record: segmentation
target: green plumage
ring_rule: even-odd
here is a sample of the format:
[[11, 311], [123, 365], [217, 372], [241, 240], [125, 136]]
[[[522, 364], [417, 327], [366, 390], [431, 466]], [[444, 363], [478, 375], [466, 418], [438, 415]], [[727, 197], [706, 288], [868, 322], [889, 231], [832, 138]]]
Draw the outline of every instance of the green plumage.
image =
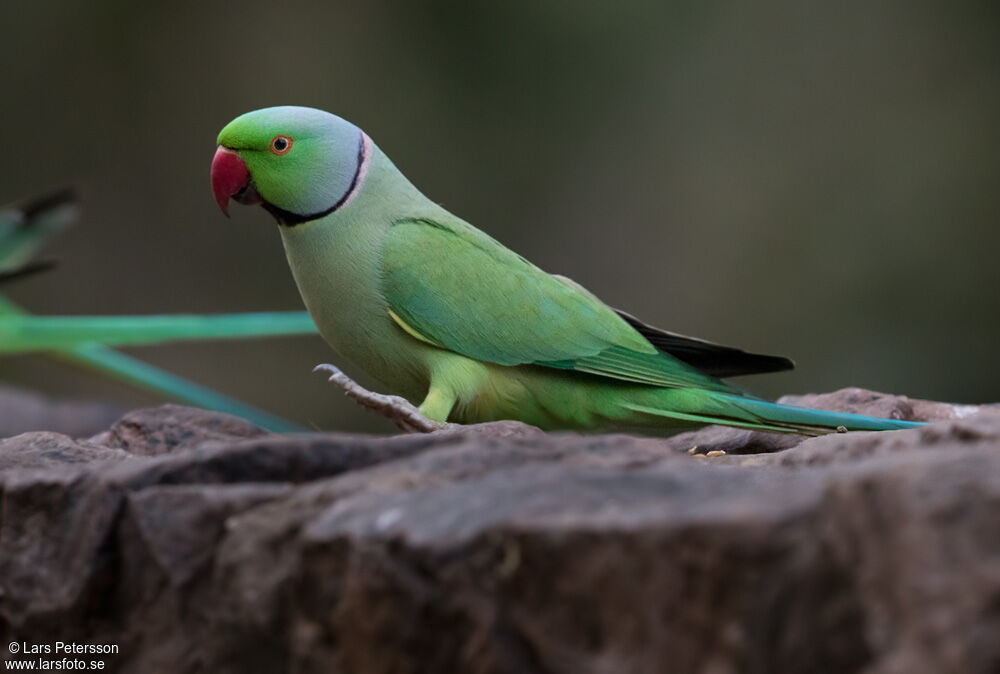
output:
[[[308, 108], [282, 107], [256, 111], [236, 119], [219, 134], [219, 145], [236, 150], [249, 168], [253, 188], [278, 220], [287, 257], [303, 298], [323, 337], [337, 350], [396, 392], [417, 403], [429, 419], [467, 423], [514, 418], [546, 428], [649, 427], [711, 423], [787, 432], [827, 432], [840, 427], [879, 430], [908, 427], [912, 423], [814, 411], [774, 404], [750, 396], [708, 372], [744, 373], [782, 369], [791, 365], [786, 359], [751, 354], [657, 330], [615, 310], [572, 281], [545, 272], [423, 196], [361, 130], [335, 116]], [[318, 163], [312, 144], [308, 152], [272, 156], [268, 145], [277, 134], [308, 139], [327, 138], [330, 156]]]

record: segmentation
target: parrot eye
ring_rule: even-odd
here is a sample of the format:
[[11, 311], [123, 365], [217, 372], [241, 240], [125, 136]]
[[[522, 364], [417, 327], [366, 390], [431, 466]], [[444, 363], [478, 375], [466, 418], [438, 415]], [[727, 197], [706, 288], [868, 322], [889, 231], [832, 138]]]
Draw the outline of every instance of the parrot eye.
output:
[[273, 154], [278, 155], [283, 155], [290, 151], [293, 141], [290, 137], [283, 135], [277, 135], [272, 140], [270, 144], [270, 149]]

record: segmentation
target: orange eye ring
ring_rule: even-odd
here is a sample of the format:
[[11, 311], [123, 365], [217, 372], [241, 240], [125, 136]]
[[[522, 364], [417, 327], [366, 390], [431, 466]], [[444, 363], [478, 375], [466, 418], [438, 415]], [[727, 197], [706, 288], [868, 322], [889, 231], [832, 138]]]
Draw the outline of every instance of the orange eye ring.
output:
[[274, 154], [280, 156], [287, 154], [291, 149], [294, 140], [288, 136], [279, 134], [272, 139], [269, 146], [270, 151]]

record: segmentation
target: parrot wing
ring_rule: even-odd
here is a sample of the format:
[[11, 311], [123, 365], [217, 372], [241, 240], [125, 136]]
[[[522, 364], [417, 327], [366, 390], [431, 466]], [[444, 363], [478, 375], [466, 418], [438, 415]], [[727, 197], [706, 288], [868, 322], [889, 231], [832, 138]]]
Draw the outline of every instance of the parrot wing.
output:
[[[651, 326], [622, 310], [614, 309], [615, 313], [651, 343], [656, 349], [680, 360], [702, 373], [719, 378], [786, 370], [794, 368], [794, 362], [785, 357], [750, 353], [737, 348], [724, 346], [701, 339], [670, 332]], [[596, 299], [590, 292], [570, 278], [560, 275], [552, 275], [557, 279]]]
[[737, 390], [660, 351], [611, 308], [574, 283], [546, 273], [485, 234], [458, 219], [408, 218], [396, 221], [387, 233], [383, 253], [383, 284], [391, 316], [413, 337], [472, 358], [507, 366], [530, 364], [580, 372], [630, 382], [665, 387], [694, 387], [739, 394]]
[[715, 377], [723, 378], [743, 375], [775, 372], [794, 369], [795, 363], [787, 357], [752, 353], [700, 339], [666, 331], [649, 325], [623, 311], [616, 309], [616, 313], [653, 344], [657, 349], [670, 354], [700, 371]]

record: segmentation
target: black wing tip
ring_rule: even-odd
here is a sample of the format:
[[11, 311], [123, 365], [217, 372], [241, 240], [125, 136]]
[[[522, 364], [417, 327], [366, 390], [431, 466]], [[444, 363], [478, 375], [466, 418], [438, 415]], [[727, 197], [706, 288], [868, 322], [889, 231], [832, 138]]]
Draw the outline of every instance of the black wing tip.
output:
[[41, 260], [31, 262], [10, 270], [0, 271], [0, 283], [6, 283], [17, 280], [50, 270], [56, 266], [56, 262], [52, 260]]
[[628, 313], [620, 310], [614, 311], [651, 343], [655, 348], [668, 354], [704, 373], [719, 378], [725, 378], [744, 375], [772, 373], [794, 369], [795, 363], [789, 357], [750, 353], [737, 348], [724, 346], [703, 340], [665, 331], [647, 324]]
[[756, 373], [769, 373], [793, 370], [796, 366], [795, 362], [789, 357], [741, 352], [745, 357], [744, 362], [760, 368]]
[[718, 378], [727, 378], [747, 375], [775, 373], [795, 369], [794, 361], [786, 357], [751, 353], [729, 347], [720, 347], [719, 349], [700, 353], [694, 353], [684, 350], [667, 350], [668, 353], [705, 373]]
[[46, 212], [64, 206], [79, 203], [79, 193], [75, 187], [65, 187], [21, 203], [16, 209], [23, 215], [23, 221], [27, 226], [33, 220]]

